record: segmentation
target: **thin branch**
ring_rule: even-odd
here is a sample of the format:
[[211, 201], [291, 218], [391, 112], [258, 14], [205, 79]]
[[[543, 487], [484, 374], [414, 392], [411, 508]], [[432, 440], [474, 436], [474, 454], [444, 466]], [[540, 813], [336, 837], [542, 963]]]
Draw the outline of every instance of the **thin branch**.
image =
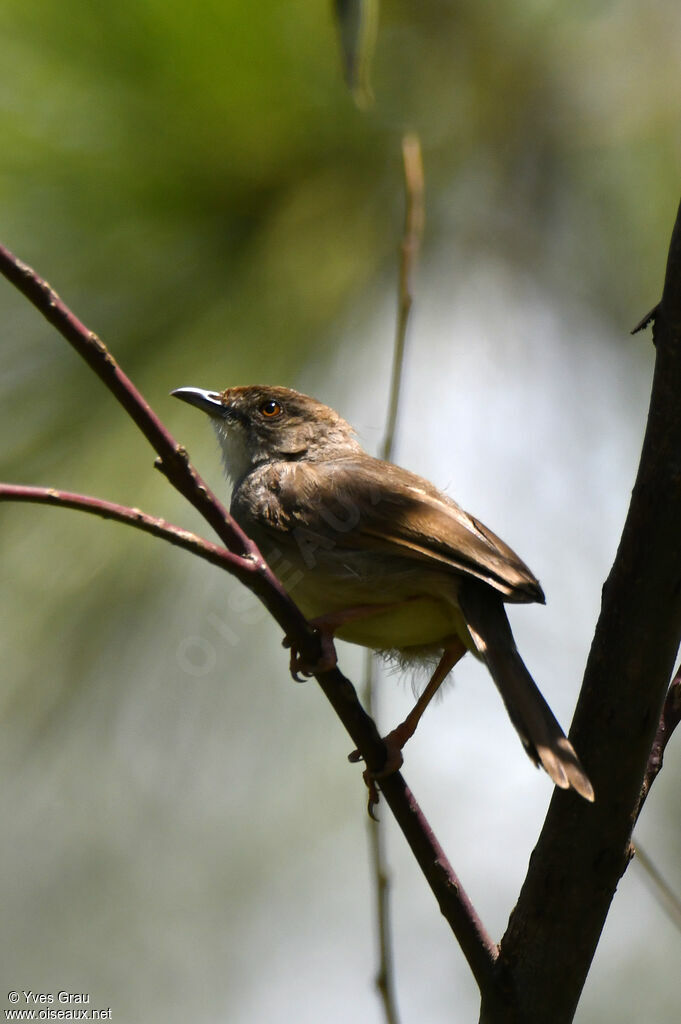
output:
[[150, 516], [138, 509], [120, 505], [90, 496], [63, 491], [51, 488], [0, 483], [0, 501], [36, 503], [79, 510], [102, 518], [116, 521], [143, 531], [184, 549], [233, 574], [246, 583], [257, 570], [254, 561], [239, 556], [200, 537], [193, 533], [159, 518]]
[[397, 773], [381, 781], [381, 790], [433, 890], [443, 915], [452, 928], [481, 992], [494, 992], [497, 996], [505, 997], [496, 968], [498, 948], [485, 929], [476, 911], [401, 774]]
[[392, 925], [390, 907], [390, 876], [387, 864], [385, 826], [382, 820], [371, 816], [367, 824], [376, 909], [375, 913], [378, 948], [378, 966], [375, 976], [375, 985], [381, 1000], [387, 1024], [398, 1024], [400, 1018], [397, 1001], [392, 941]]
[[409, 134], [404, 136], [402, 146], [406, 197], [405, 226], [400, 251], [400, 263], [398, 293], [398, 306], [390, 394], [385, 435], [381, 451], [381, 458], [388, 462], [392, 458], [401, 390], [403, 365], [408, 323], [413, 301], [412, 283], [422, 241], [425, 220], [424, 203], [424, 176], [420, 142], [417, 135]]
[[651, 890], [656, 900], [677, 930], [681, 931], [681, 900], [663, 876], [652, 859], [643, 848], [637, 839], [631, 848], [636, 858], [634, 862], [640, 865]]
[[659, 311], [660, 303], [658, 303], [642, 317], [630, 333], [633, 335], [642, 331], [652, 323], [653, 323]]
[[[320, 640], [267, 565], [255, 544], [241, 531], [189, 462], [186, 450], [177, 444], [98, 337], [79, 321], [44, 280], [0, 244], [0, 272], [19, 289], [76, 350], [112, 392], [160, 456], [162, 472], [213, 527], [230, 552], [253, 563], [254, 568], [245, 585], [259, 597], [308, 662], [317, 663], [321, 656]], [[496, 947], [485, 931], [400, 772], [381, 781], [382, 792], [461, 947], [481, 990], [490, 990], [495, 984]], [[314, 675], [370, 770], [378, 773], [385, 763], [386, 749], [373, 721], [362, 708], [353, 685], [337, 667]]]
[[[398, 307], [386, 428], [380, 456], [386, 461], [392, 461], [400, 397], [408, 323], [413, 300], [412, 282], [421, 245], [424, 225], [424, 178], [420, 141], [417, 135], [409, 134], [402, 138], [402, 151], [405, 185], [405, 224], [400, 250], [398, 289]], [[376, 986], [382, 1001], [387, 1024], [398, 1024], [399, 1018], [396, 995], [395, 975], [391, 944], [390, 886], [385, 849], [385, 830], [382, 821], [373, 817], [368, 826], [375, 895], [379, 962], [376, 978]], [[376, 719], [375, 668], [372, 652], [367, 650], [365, 665], [365, 705], [372, 718]]]

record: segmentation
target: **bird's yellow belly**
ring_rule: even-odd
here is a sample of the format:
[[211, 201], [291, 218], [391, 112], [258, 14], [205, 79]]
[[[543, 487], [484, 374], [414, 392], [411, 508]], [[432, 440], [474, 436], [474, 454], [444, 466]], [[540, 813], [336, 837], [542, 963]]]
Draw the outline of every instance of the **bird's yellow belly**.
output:
[[357, 644], [379, 650], [397, 649], [435, 645], [455, 635], [459, 635], [464, 641], [468, 634], [461, 614], [455, 606], [435, 598], [419, 597], [409, 599], [399, 604], [388, 607], [339, 627], [335, 634], [338, 638]]
[[473, 645], [463, 617], [455, 601], [455, 596], [450, 582], [446, 593], [438, 592], [439, 587], [433, 587], [433, 594], [410, 594], [411, 588], [392, 581], [386, 586], [371, 589], [348, 580], [338, 581], [330, 587], [328, 579], [321, 581], [307, 575], [300, 585], [290, 588], [291, 595], [309, 620], [330, 615], [348, 613], [348, 621], [339, 624], [333, 634], [340, 639], [377, 650], [388, 650], [418, 647], [437, 646], [453, 636], [459, 636], [470, 650]]

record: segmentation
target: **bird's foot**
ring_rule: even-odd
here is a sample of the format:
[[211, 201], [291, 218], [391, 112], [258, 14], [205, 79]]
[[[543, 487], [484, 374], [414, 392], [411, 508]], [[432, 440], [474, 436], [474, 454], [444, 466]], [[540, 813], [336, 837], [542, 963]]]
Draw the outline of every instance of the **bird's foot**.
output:
[[291, 638], [285, 637], [282, 643], [284, 647], [290, 649], [290, 672], [295, 681], [300, 682], [319, 672], [327, 671], [335, 667], [337, 663], [337, 658], [333, 638], [333, 632], [313, 623], [319, 634], [321, 646], [321, 655], [316, 663], [309, 662], [301, 655]]
[[[402, 748], [409, 737], [404, 735], [404, 730], [399, 726], [381, 739], [386, 749], [386, 758], [382, 767], [376, 771], [366, 768], [363, 774], [363, 778], [369, 793], [367, 810], [372, 819], [378, 820], [373, 812], [374, 807], [379, 803], [379, 789], [378, 784], [382, 780], [399, 771], [403, 763]], [[356, 749], [347, 757], [351, 763], [356, 763], [362, 760], [362, 754]]]
[[343, 609], [321, 615], [309, 620], [309, 624], [316, 629], [320, 636], [322, 651], [321, 657], [316, 664], [311, 664], [305, 661], [288, 637], [284, 639], [283, 646], [291, 649], [290, 671], [296, 681], [303, 681], [300, 677], [299, 672], [306, 678], [320, 671], [327, 671], [335, 667], [337, 660], [333, 639], [337, 630], [348, 623], [374, 615], [390, 607], [390, 604], [377, 604]]

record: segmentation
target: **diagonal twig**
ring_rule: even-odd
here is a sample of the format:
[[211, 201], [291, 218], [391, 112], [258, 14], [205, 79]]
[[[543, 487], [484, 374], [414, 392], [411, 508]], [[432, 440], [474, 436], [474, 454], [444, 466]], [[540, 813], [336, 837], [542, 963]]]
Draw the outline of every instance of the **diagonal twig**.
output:
[[300, 651], [314, 663], [320, 656], [319, 640], [269, 567], [254, 543], [240, 528], [190, 463], [186, 450], [178, 444], [96, 334], [85, 326], [63, 302], [49, 284], [0, 244], [0, 272], [15, 285], [72, 346], [113, 394], [158, 454], [157, 465], [171, 483], [197, 510], [212, 527], [228, 549], [245, 559], [251, 560], [255, 567], [250, 586], [286, 631], [300, 640]]
[[42, 504], [82, 511], [106, 519], [129, 525], [184, 549], [231, 573], [244, 582], [257, 571], [255, 562], [239, 556], [161, 518], [151, 516], [136, 508], [125, 506], [88, 495], [77, 494], [52, 488], [0, 483], [0, 501], [6, 501]]
[[657, 903], [674, 926], [681, 932], [681, 901], [676, 893], [663, 876], [655, 862], [641, 845], [638, 839], [631, 845], [635, 860], [641, 867], [650, 889]]
[[[160, 467], [171, 483], [201, 513], [233, 555], [255, 566], [245, 583], [259, 597], [309, 663], [318, 663], [321, 653], [320, 640], [272, 572], [253, 541], [243, 533], [191, 465], [186, 452], [170, 434], [100, 340], [69, 309], [47, 283], [0, 244], [0, 272], [15, 285], [76, 350], [119, 401], [159, 455]], [[496, 968], [497, 949], [481, 923], [402, 775], [397, 773], [381, 782], [381, 789], [445, 917], [453, 931], [482, 991], [492, 992], [498, 983]], [[337, 667], [314, 675], [371, 771], [378, 773], [385, 763], [386, 749], [373, 721], [362, 707], [352, 684]], [[72, 495], [71, 500], [81, 499], [87, 504], [88, 498]], [[149, 527], [154, 517], [146, 517]]]

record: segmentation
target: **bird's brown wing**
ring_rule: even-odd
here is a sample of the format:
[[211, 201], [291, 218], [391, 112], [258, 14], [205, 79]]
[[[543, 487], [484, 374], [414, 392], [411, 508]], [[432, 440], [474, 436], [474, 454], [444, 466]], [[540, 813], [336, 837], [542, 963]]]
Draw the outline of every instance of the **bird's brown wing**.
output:
[[402, 468], [362, 455], [333, 461], [287, 463], [283, 474], [281, 463], [277, 468], [277, 487], [283, 508], [287, 510], [290, 526], [301, 526], [313, 532], [329, 535], [330, 529], [339, 548], [367, 549], [421, 561], [479, 579], [501, 593], [505, 600], [520, 602], [545, 601], [542, 589], [529, 569], [507, 545], [481, 523], [427, 481]]

